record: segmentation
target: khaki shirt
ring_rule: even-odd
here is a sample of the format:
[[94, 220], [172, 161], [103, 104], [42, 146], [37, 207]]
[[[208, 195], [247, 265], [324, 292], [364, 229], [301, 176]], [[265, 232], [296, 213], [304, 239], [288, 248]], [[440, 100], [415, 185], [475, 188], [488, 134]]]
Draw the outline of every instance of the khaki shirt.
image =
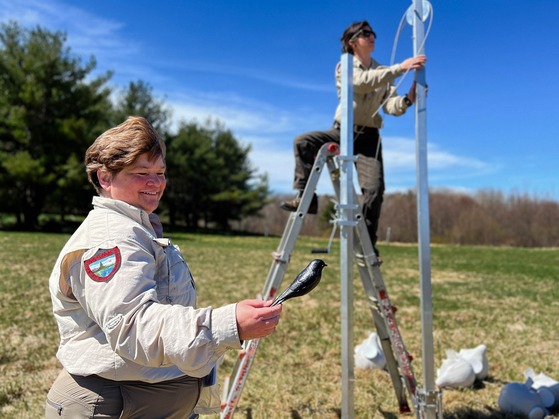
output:
[[234, 304], [214, 309], [210, 307], [196, 309], [196, 292], [194, 280], [180, 250], [168, 239], [157, 236], [156, 229], [160, 224], [158, 218], [124, 202], [106, 198], [94, 197], [92, 210], [61, 251], [49, 281], [54, 314], [59, 328], [60, 342], [57, 357], [69, 373], [85, 376], [94, 374], [113, 380], [140, 380], [148, 382], [158, 382], [186, 375], [200, 377], [207, 375], [228, 348], [241, 349], [238, 333]]
[[[404, 73], [400, 64], [393, 65], [389, 67], [381, 65], [373, 59], [370, 67], [365, 67], [355, 55], [353, 61], [353, 121], [354, 125], [378, 128], [382, 128], [383, 122], [380, 112], [377, 112], [384, 101], [386, 101], [382, 108], [385, 113], [397, 116], [401, 115], [406, 111], [407, 107], [404, 101], [404, 97], [397, 96], [397, 92], [392, 82]], [[338, 63], [335, 74], [338, 96], [341, 100], [342, 77], [341, 70], [341, 63]], [[341, 124], [341, 104], [338, 104], [335, 115], [335, 121]]]

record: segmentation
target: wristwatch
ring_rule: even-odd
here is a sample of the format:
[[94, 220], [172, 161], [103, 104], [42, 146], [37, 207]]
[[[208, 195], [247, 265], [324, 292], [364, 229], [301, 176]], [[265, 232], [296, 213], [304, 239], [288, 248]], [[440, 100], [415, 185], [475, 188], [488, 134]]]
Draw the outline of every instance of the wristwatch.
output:
[[412, 104], [412, 103], [408, 96], [406, 94], [404, 97], [404, 102], [407, 107], [411, 106]]

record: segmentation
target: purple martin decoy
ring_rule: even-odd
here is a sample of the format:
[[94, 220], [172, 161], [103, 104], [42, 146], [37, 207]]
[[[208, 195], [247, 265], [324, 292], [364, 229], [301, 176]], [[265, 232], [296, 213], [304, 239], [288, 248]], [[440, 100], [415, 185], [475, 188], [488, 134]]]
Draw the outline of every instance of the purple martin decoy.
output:
[[305, 295], [314, 289], [318, 284], [320, 282], [323, 268], [327, 266], [323, 260], [314, 258], [304, 270], [300, 272], [294, 280], [276, 299], [271, 306], [274, 306], [280, 304], [289, 299]]

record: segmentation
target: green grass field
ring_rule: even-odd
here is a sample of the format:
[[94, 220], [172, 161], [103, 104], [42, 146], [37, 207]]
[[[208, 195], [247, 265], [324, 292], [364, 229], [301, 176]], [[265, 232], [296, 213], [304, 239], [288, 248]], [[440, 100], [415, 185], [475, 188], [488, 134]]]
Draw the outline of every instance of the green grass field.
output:
[[[502, 386], [508, 382], [524, 382], [524, 370], [530, 368], [559, 380], [559, 249], [537, 249], [434, 246], [431, 251], [435, 355], [435, 366], [439, 367], [446, 356], [445, 349], [471, 348], [483, 343], [488, 347], [489, 378], [468, 389], [443, 390], [443, 412], [445, 418], [506, 418], [499, 411], [497, 401]], [[335, 241], [331, 254], [321, 256], [327, 263], [321, 283], [311, 294], [286, 302], [277, 332], [262, 341], [235, 416], [242, 418], [337, 418], [341, 407], [340, 278], [339, 246]], [[59, 336], [51, 312], [48, 278], [54, 262], [69, 235], [0, 232], [0, 267], [3, 274], [0, 280], [0, 418], [42, 418], [45, 396], [60, 367], [55, 356]], [[246, 298], [254, 298], [262, 289], [272, 262], [272, 253], [280, 243], [279, 237], [239, 237], [181, 234], [170, 235], [181, 248], [197, 282], [199, 306], [216, 306]], [[422, 384], [421, 330], [417, 247], [413, 246], [380, 243], [384, 262], [382, 271], [392, 303], [398, 307], [397, 320], [408, 351], [414, 356], [413, 367], [418, 383]], [[400, 416], [388, 373], [378, 370], [356, 370], [354, 399], [356, 418], [395, 418]], [[354, 344], [361, 342], [374, 328], [358, 273], [354, 272]], [[287, 286], [298, 272], [312, 259], [311, 249], [326, 246], [327, 239], [300, 237], [281, 288]], [[230, 351], [220, 368], [220, 379], [230, 373], [237, 354]]]

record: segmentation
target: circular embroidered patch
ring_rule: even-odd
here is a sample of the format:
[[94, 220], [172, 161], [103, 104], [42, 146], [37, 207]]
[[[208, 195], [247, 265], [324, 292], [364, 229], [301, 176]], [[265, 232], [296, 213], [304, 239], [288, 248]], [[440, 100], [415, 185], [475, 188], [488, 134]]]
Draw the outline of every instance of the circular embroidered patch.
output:
[[99, 249], [94, 256], [84, 262], [86, 273], [93, 280], [99, 282], [107, 282], [114, 276], [121, 266], [121, 255], [118, 246], [111, 249]]

